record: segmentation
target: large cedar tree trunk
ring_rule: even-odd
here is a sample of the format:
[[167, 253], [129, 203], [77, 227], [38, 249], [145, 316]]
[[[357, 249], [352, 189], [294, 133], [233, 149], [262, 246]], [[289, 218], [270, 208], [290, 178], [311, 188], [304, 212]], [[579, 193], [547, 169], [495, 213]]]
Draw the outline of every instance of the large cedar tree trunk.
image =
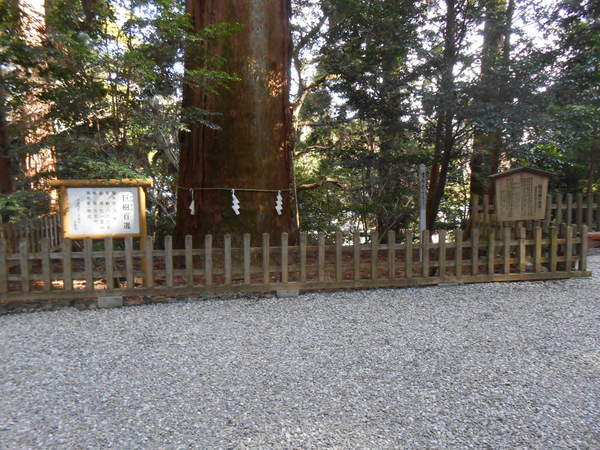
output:
[[[197, 123], [189, 123], [189, 132], [182, 133], [177, 210], [176, 236], [179, 243], [185, 234], [192, 235], [196, 244], [200, 244], [205, 234], [213, 234], [217, 243], [221, 242], [223, 233], [232, 233], [237, 241], [244, 232], [251, 233], [253, 245], [258, 245], [262, 233], [270, 233], [273, 241], [277, 241], [281, 232], [289, 232], [293, 241], [297, 230], [294, 186], [292, 172], [291, 112], [289, 105], [289, 89], [291, 46], [289, 22], [290, 7], [289, 0], [187, 0], [187, 8], [196, 31], [212, 24], [225, 22], [242, 24], [243, 29], [227, 38], [205, 44], [203, 49], [188, 49], [186, 55], [186, 69], [197, 69], [207, 62], [206, 55], [219, 55], [227, 59], [223, 70], [242, 78], [217, 95], [197, 86], [185, 85], [183, 93], [183, 108], [194, 106], [221, 113], [210, 118], [220, 126], [222, 130], [214, 130]], [[232, 209], [231, 191], [211, 190], [194, 190], [196, 210], [192, 216], [189, 208], [192, 198], [189, 188], [216, 188], [282, 190], [284, 211], [281, 216], [275, 211], [276, 192], [253, 192], [235, 191], [240, 203], [241, 215], [236, 215]]]

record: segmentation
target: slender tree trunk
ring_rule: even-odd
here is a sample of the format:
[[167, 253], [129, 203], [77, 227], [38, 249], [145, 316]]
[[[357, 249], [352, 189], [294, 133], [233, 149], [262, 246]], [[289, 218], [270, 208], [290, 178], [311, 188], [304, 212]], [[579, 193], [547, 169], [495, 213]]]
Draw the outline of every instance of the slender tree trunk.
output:
[[427, 230], [434, 230], [435, 222], [439, 211], [439, 207], [445, 191], [449, 167], [454, 151], [454, 136], [453, 125], [456, 107], [454, 69], [456, 62], [456, 0], [446, 0], [446, 21], [444, 35], [445, 46], [444, 51], [443, 68], [440, 86], [441, 98], [437, 117], [434, 160], [430, 175], [426, 217]]
[[4, 91], [0, 86], [0, 194], [6, 194], [12, 192], [13, 189], [12, 182], [14, 174], [13, 173], [10, 161], [9, 152], [8, 131], [6, 118], [5, 101], [5, 95]]
[[[289, 81], [291, 50], [291, 36], [289, 26], [290, 6], [288, 0], [187, 0], [187, 9], [192, 18], [194, 29], [199, 31], [209, 25], [224, 22], [236, 22], [242, 24], [243, 30], [215, 43], [205, 43], [202, 50], [187, 49], [185, 67], [189, 70], [203, 68], [208, 56], [219, 55], [227, 59], [224, 70], [239, 76], [241, 81], [232, 83], [229, 89], [216, 95], [200, 87], [187, 84], [183, 92], [183, 107], [198, 107], [222, 114], [212, 119], [223, 129], [214, 130], [197, 123], [189, 123], [189, 132], [183, 133], [181, 146], [176, 234], [179, 240], [186, 234], [191, 234], [198, 243], [206, 233], [214, 234], [218, 242], [223, 233], [232, 233], [238, 238], [244, 232], [251, 233], [254, 244], [258, 243], [262, 233], [272, 233], [272, 240], [277, 240], [281, 232], [289, 232], [293, 241], [297, 228], [295, 209], [295, 190], [292, 173], [291, 112], [289, 105]], [[240, 202], [240, 215], [236, 215], [232, 208], [232, 195], [230, 189], [238, 189], [235, 194]], [[279, 216], [275, 208], [278, 189], [283, 196], [283, 213]], [[191, 215], [192, 192], [194, 188], [195, 215]], [[241, 189], [265, 190], [270, 192], [248, 192]], [[224, 188], [228, 190], [207, 190], [211, 188]]]

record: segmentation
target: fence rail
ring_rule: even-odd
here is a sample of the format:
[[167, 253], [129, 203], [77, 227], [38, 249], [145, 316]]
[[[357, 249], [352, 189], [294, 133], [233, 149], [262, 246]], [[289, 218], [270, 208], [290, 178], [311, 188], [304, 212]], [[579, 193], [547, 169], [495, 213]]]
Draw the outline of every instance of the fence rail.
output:
[[[600, 232], [600, 192], [588, 194], [549, 194], [547, 198], [545, 218], [539, 222], [546, 230], [549, 226], [562, 224], [582, 226], [586, 224], [590, 231], [596, 231]], [[496, 217], [494, 204], [490, 202], [489, 195], [482, 197], [474, 196], [472, 204], [476, 206], [472, 215], [472, 221], [477, 226], [493, 225], [498, 224]]]
[[99, 240], [85, 239], [80, 250], [76, 251], [72, 240], [65, 239], [59, 251], [52, 251], [49, 239], [42, 239], [40, 251], [30, 251], [29, 240], [21, 240], [17, 254], [8, 253], [5, 241], [0, 241], [0, 298], [6, 300], [80, 298], [113, 295], [177, 295], [243, 292], [265, 292], [288, 289], [300, 290], [430, 285], [456, 282], [460, 283], [552, 279], [587, 275], [587, 227], [550, 227], [547, 232], [539, 226], [531, 230], [505, 228], [499, 231], [492, 229], [471, 229], [470, 240], [463, 240], [463, 232], [459, 229], [450, 233], [440, 232], [438, 242], [432, 243], [427, 231], [417, 240], [409, 232], [400, 243], [391, 231], [382, 244], [376, 234], [370, 235], [370, 242], [362, 242], [358, 233], [347, 243], [340, 232], [329, 242], [321, 232], [314, 239], [301, 232], [297, 242], [290, 246], [288, 234], [282, 233], [279, 246], [272, 246], [269, 234], [264, 234], [259, 246], [252, 246], [249, 234], [244, 234], [235, 246], [231, 235], [224, 235], [222, 248], [213, 247], [213, 237], [207, 234], [202, 248], [193, 248], [191, 235], [186, 237], [184, 248], [173, 248], [173, 238], [167, 236], [158, 250], [150, 236], [143, 243], [129, 238], [118, 240], [110, 238]]
[[48, 239], [49, 245], [51, 249], [59, 247], [62, 242], [62, 232], [60, 215], [56, 213], [51, 213], [28, 222], [0, 224], [0, 239], [6, 241], [6, 251], [9, 253], [15, 253], [19, 251], [19, 243], [23, 240], [27, 240], [29, 249], [34, 252], [38, 252], [42, 250], [41, 243], [43, 239]]

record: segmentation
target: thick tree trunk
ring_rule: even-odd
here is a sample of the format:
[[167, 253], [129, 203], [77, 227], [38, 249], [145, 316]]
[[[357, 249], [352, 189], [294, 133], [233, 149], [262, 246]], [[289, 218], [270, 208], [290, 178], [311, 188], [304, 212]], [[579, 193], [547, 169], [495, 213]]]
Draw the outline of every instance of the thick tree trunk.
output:
[[[258, 243], [262, 233], [270, 233], [276, 242], [281, 232], [289, 232], [293, 241], [297, 228], [295, 209], [295, 195], [292, 170], [291, 115], [289, 104], [289, 81], [291, 50], [291, 38], [289, 26], [290, 5], [288, 0], [187, 0], [187, 9], [192, 18], [194, 29], [200, 30], [210, 25], [223, 22], [236, 22], [243, 25], [243, 29], [227, 38], [204, 44], [204, 49], [186, 50], [186, 65], [188, 70], [203, 68], [208, 55], [221, 55], [227, 60], [223, 70], [239, 76], [242, 80], [232, 83], [230, 88], [216, 95], [197, 86], [185, 85], [183, 95], [183, 107], [198, 107], [222, 114], [211, 119], [223, 129], [214, 130], [197, 123], [189, 123], [189, 132], [182, 134], [180, 162], [176, 234], [179, 239], [190, 233], [198, 244], [204, 235], [210, 233], [219, 241], [224, 233], [232, 233], [238, 238], [244, 232], [251, 233], [254, 244]], [[232, 208], [232, 197], [230, 189], [235, 189], [240, 202], [240, 215], [236, 215]], [[278, 189], [283, 197], [283, 215], [278, 215], [275, 208]], [[194, 216], [189, 209], [193, 194], [196, 207]], [[245, 191], [241, 189], [265, 190], [269, 192]], [[211, 188], [225, 188], [228, 190], [208, 190]]]
[[12, 192], [13, 188], [12, 184], [13, 174], [11, 167], [9, 155], [8, 130], [7, 128], [6, 113], [4, 105], [4, 98], [5, 96], [4, 91], [0, 86], [0, 194], [6, 194]]
[[497, 172], [499, 167], [502, 154], [502, 144], [501, 113], [500, 109], [507, 93], [506, 85], [510, 59], [510, 37], [512, 26], [512, 13], [514, 9], [514, 0], [491, 0], [487, 0], [481, 68], [479, 102], [488, 106], [487, 110], [492, 112], [490, 116], [484, 118], [486, 124], [475, 128], [473, 143], [473, 153], [471, 161], [471, 195], [481, 196], [488, 194], [493, 198], [492, 184], [489, 183], [488, 176]]

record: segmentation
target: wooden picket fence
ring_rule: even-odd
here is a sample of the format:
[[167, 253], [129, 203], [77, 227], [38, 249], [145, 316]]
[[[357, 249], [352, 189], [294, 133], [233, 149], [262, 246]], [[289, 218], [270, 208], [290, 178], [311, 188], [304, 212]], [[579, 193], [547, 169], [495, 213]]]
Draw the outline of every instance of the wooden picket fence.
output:
[[[547, 230], [552, 225], [559, 225], [563, 224], [581, 226], [586, 224], [590, 231], [595, 231], [600, 232], [600, 192], [588, 194], [560, 194], [562, 193], [549, 194], [547, 198], [545, 218], [538, 223]], [[475, 211], [472, 215], [472, 221], [474, 225], [480, 227], [497, 224], [494, 205], [487, 195], [482, 198], [474, 195], [472, 204], [476, 206]]]
[[62, 242], [62, 236], [61, 219], [59, 213], [52, 213], [40, 217], [28, 222], [0, 224], [0, 240], [4, 240], [6, 244], [6, 250], [10, 253], [17, 253], [19, 249], [19, 243], [23, 240], [27, 240], [29, 249], [34, 252], [38, 252], [42, 250], [41, 243], [43, 239], [47, 239], [51, 249], [58, 248]]
[[302, 232], [292, 246], [286, 233], [282, 234], [278, 246], [271, 245], [269, 234], [264, 234], [259, 246], [252, 246], [250, 235], [237, 236], [223, 235], [222, 247], [213, 247], [213, 236], [207, 235], [201, 248], [193, 248], [191, 235], [186, 237], [184, 248], [173, 248], [173, 239], [168, 235], [158, 249], [150, 236], [143, 242], [130, 238], [119, 240], [108, 238], [100, 240], [85, 239], [77, 248], [72, 240], [65, 239], [60, 249], [52, 252], [49, 239], [42, 239], [40, 251], [30, 252], [29, 240], [21, 240], [17, 254], [8, 253], [5, 241], [0, 241], [0, 299], [7, 301], [93, 297], [115, 295], [131, 296], [150, 295], [154, 296], [201, 295], [238, 292], [271, 292], [281, 290], [302, 290], [414, 286], [435, 284], [557, 279], [590, 275], [587, 271], [587, 227], [550, 227], [547, 232], [539, 226], [528, 232], [525, 228], [483, 229], [472, 229], [468, 240], [463, 238], [463, 231], [439, 232], [439, 242], [433, 243], [427, 231], [417, 240], [408, 232], [401, 243], [397, 241], [395, 233], [390, 232], [383, 241], [375, 234], [365, 237], [355, 234], [349, 243], [339, 231], [331, 240], [321, 233], [311, 237]]

